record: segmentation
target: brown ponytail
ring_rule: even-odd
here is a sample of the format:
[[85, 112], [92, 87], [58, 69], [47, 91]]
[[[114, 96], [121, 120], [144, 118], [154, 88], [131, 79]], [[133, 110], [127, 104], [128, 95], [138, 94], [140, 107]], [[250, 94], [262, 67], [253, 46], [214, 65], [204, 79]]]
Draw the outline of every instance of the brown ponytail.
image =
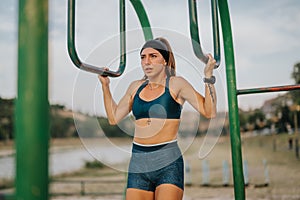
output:
[[176, 65], [174, 55], [171, 47], [167, 39], [166, 39], [162, 37], [158, 37], [157, 39], [156, 37], [156, 40], [160, 40], [162, 42], [167, 46], [169, 53], [169, 60], [167, 62], [166, 70], [166, 74], [169, 76], [176, 76]]

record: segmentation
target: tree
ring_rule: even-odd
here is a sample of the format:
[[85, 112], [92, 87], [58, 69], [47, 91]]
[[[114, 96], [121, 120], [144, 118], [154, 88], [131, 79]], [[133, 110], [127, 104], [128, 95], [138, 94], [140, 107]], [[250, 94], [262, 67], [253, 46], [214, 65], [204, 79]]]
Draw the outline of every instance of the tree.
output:
[[[298, 63], [294, 65], [294, 68], [292, 73], [291, 76], [294, 80], [296, 85], [297, 84], [300, 84], [300, 63]], [[295, 105], [300, 105], [300, 91], [298, 90], [293, 90], [295, 91], [290, 91], [290, 93], [292, 97], [293, 101]]]
[[294, 79], [296, 84], [300, 84], [300, 63], [296, 63], [294, 66], [294, 67], [291, 77]]
[[6, 140], [11, 139], [13, 138], [14, 122], [14, 99], [4, 99], [0, 98], [0, 111], [1, 109], [0, 116], [0, 140]]
[[250, 115], [248, 119], [249, 123], [250, 123], [255, 125], [255, 129], [258, 130], [263, 129], [265, 125], [264, 120], [265, 122], [265, 114], [260, 110], [262, 109], [255, 109]]

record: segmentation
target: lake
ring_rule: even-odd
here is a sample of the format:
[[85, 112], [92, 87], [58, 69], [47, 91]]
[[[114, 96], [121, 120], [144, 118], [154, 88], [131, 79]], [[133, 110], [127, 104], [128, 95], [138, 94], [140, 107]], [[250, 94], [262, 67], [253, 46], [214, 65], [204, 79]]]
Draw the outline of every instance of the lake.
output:
[[[85, 148], [79, 148], [81, 147], [74, 148], [62, 149], [54, 151], [51, 151], [49, 158], [49, 170], [51, 175], [56, 175], [64, 173], [71, 172], [78, 170], [83, 167], [87, 161], [92, 161], [96, 159], [108, 166], [122, 171], [127, 168], [126, 164], [130, 157], [130, 153], [131, 145], [125, 145], [123, 146], [104, 146], [100, 147], [94, 146], [89, 146]], [[15, 175], [15, 159], [14, 155], [9, 155], [11, 156], [0, 157], [0, 178], [12, 179]]]

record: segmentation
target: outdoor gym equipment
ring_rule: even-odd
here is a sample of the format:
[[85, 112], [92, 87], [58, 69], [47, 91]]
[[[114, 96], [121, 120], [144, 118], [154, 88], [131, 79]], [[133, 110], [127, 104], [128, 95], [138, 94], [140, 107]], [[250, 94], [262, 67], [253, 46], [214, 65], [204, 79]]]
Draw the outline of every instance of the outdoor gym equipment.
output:
[[[76, 0], [68, 0], [68, 24], [67, 22], [68, 30], [68, 52], [71, 59], [75, 66], [82, 70], [98, 74], [105, 76], [114, 77], [118, 77], [122, 75], [125, 69], [126, 65], [126, 26], [125, 0], [119, 0], [119, 5], [120, 37], [120, 59], [119, 66], [117, 71], [105, 70], [104, 67], [98, 67], [82, 62], [79, 57], [77, 53], [75, 42], [75, 10]], [[152, 32], [150, 27], [151, 27], [146, 13], [143, 5], [140, 0], [130, 0], [137, 14], [143, 29], [145, 40], [149, 40], [153, 38]]]
[[125, 10], [125, 0], [120, 0], [119, 3], [119, 9], [120, 17], [119, 15], [120, 23], [120, 59], [119, 66], [117, 71], [105, 70], [104, 67], [96, 67], [92, 65], [82, 62], [79, 57], [76, 50], [75, 41], [75, 7], [76, 3], [75, 0], [69, 0], [68, 3], [68, 24], [67, 22], [68, 30], [68, 52], [71, 59], [75, 66], [82, 70], [83, 70], [103, 75], [103, 76], [118, 77], [124, 72], [126, 64], [126, 34], [125, 15], [126, 17]]
[[[47, 200], [49, 197], [48, 153], [49, 139], [49, 112], [48, 89], [48, 0], [19, 0], [18, 49], [18, 90], [15, 115], [16, 121], [15, 126], [16, 134], [16, 178], [15, 183], [16, 189], [15, 195], [3, 194], [0, 198], [5, 199], [14, 199]], [[265, 92], [274, 92], [300, 89], [300, 85], [295, 85], [241, 90], [237, 90], [236, 85], [234, 54], [230, 17], [227, 0], [220, 1], [212, 0], [217, 6], [219, 13], [221, 23], [223, 39], [225, 59], [227, 87], [229, 119], [232, 159], [234, 190], [235, 199], [240, 200], [245, 199], [245, 188], [242, 158], [237, 96], [241, 94], [245, 94]], [[107, 76], [116, 77], [121, 75], [124, 71], [126, 63], [125, 26], [125, 0], [120, 0], [120, 63], [117, 71], [104, 71], [103, 67], [96, 67], [83, 63], [79, 58], [76, 51], [74, 42], [75, 38], [74, 25], [75, 21], [75, 0], [69, 0], [68, 15], [68, 50], [73, 63], [80, 69]], [[202, 52], [198, 33], [196, 14], [196, 0], [190, 2], [191, 16], [193, 20], [191, 24], [193, 27], [191, 32], [193, 40], [192, 45], [196, 55], [203, 63], [207, 60]], [[140, 0], [131, 0], [140, 20], [144, 33], [145, 40], [153, 39], [150, 25], [145, 11]], [[220, 53], [217, 45], [214, 50], [215, 58], [218, 62]], [[217, 12], [214, 8], [214, 16], [217, 16]], [[214, 21], [214, 25], [219, 24]], [[214, 30], [215, 35], [218, 31]], [[215, 45], [219, 42], [214, 41]]]
[[[197, 13], [197, 5], [195, 0], [189, 0], [189, 9], [190, 29], [190, 37], [191, 35], [193, 49], [195, 54], [202, 62], [206, 63], [208, 62], [208, 58], [203, 52], [201, 45], [199, 34], [198, 22]], [[219, 30], [218, 9], [217, 0], [211, 0], [211, 5], [212, 23], [213, 37], [214, 55], [214, 59], [215, 59], [217, 63], [216, 62], [215, 68], [219, 67], [220, 63], [220, 57], [221, 59], [220, 53], [220, 49]]]

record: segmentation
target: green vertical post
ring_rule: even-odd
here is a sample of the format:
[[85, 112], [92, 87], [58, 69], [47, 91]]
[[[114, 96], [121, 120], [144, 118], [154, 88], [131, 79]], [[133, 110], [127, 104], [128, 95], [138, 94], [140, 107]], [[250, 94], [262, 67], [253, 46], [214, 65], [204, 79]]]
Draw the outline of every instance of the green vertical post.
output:
[[49, 196], [48, 193], [48, 154], [49, 132], [49, 114], [48, 91], [48, 0], [19, 0], [19, 14], [18, 57], [18, 92], [16, 103], [16, 170], [16, 200], [47, 200]]
[[228, 5], [227, 0], [219, 0], [219, 8], [222, 28], [225, 56], [226, 69], [227, 87], [228, 96], [229, 112], [230, 131], [231, 145], [232, 156], [233, 174], [235, 198], [235, 200], [245, 200], [245, 188], [243, 172], [243, 163], [241, 147], [240, 126], [238, 108], [237, 94], [236, 83], [235, 66], [234, 59], [234, 52], [232, 36], [230, 18]]

